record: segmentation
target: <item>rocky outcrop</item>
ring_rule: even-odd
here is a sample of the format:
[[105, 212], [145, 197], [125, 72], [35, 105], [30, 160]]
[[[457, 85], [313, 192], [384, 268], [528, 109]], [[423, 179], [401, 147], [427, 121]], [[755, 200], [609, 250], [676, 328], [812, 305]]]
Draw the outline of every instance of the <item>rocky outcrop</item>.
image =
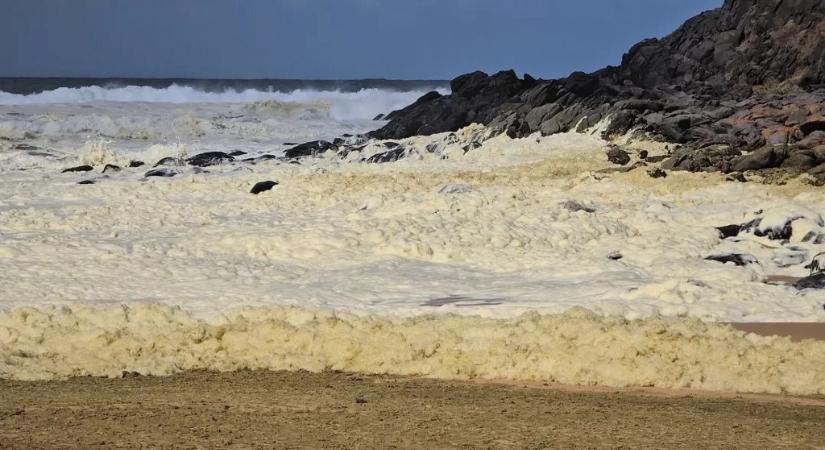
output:
[[603, 120], [602, 135], [608, 140], [634, 129], [650, 137], [684, 146], [667, 166], [677, 170], [753, 170], [778, 167], [825, 174], [825, 167], [812, 171], [825, 162], [820, 157], [825, 151], [825, 0], [726, 0], [721, 8], [695, 16], [666, 38], [645, 40], [632, 47], [619, 65], [588, 74], [579, 72], [558, 80], [537, 80], [527, 75], [520, 80], [512, 70], [490, 75], [478, 72], [460, 76], [451, 82], [452, 93], [445, 96], [433, 91], [406, 108], [388, 114], [386, 126], [369, 134], [371, 138], [394, 139], [456, 130], [472, 123], [486, 124], [496, 132], [519, 138], [536, 132], [545, 135], [574, 130], [585, 131]]

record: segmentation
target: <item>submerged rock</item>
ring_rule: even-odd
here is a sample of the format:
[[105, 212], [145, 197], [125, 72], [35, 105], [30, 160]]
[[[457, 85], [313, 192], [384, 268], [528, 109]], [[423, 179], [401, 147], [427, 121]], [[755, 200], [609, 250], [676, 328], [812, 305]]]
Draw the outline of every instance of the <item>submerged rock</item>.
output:
[[458, 183], [452, 183], [444, 186], [439, 190], [439, 194], [460, 194], [467, 193], [472, 191], [472, 186], [468, 184]]
[[406, 154], [406, 149], [402, 145], [391, 150], [384, 152], [377, 153], [363, 160], [368, 163], [384, 163], [393, 162], [403, 158]]
[[737, 237], [742, 227], [743, 226], [736, 224], [721, 226], [716, 228], [719, 232], [721, 239], [725, 239], [731, 237]]
[[82, 165], [78, 166], [72, 167], [62, 170], [61, 173], [82, 172], [86, 172], [94, 170], [92, 166], [88, 165]]
[[277, 181], [262, 181], [255, 184], [252, 188], [250, 192], [251, 193], [256, 195], [262, 192], [269, 191], [275, 186], [279, 184]]
[[801, 279], [794, 284], [794, 287], [799, 290], [810, 289], [825, 289], [825, 272], [820, 272]]
[[120, 166], [115, 165], [111, 164], [106, 164], [103, 169], [101, 173], [114, 172], [119, 172], [122, 170]]
[[79, 185], [88, 185], [95, 184], [95, 181], [93, 180], [83, 180], [76, 183]]
[[574, 212], [583, 211], [587, 213], [595, 213], [596, 209], [585, 205], [581, 203], [574, 200], [569, 200], [562, 203], [562, 207], [570, 212]]
[[723, 263], [732, 263], [738, 266], [745, 266], [751, 264], [757, 264], [758, 260], [753, 255], [747, 254], [742, 254], [733, 253], [729, 254], [712, 255], [707, 257], [706, 256], [705, 260], [718, 262]]
[[157, 169], [153, 169], [148, 171], [144, 174], [144, 177], [172, 177], [177, 176], [178, 172], [172, 169], [164, 168]]
[[132, 168], [136, 168], [142, 166], [146, 164], [142, 161], [136, 160], [132, 160], [131, 162], [130, 160], [129, 167]]

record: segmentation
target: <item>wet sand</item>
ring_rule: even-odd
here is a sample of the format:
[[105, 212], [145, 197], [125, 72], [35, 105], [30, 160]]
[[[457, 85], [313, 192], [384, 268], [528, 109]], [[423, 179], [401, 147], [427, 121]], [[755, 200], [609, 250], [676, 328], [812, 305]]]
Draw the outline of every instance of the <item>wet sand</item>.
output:
[[65, 381], [41, 382], [0, 381], [0, 448], [474, 448], [650, 448], [823, 448], [822, 432], [825, 421], [825, 398], [737, 395], [637, 389], [627, 390], [472, 383], [339, 373], [275, 372], [247, 372], [225, 373], [192, 372], [166, 378], [140, 377], [122, 379], [78, 378]]
[[825, 340], [825, 323], [736, 323], [732, 326], [740, 330], [765, 336], [782, 336], [789, 337], [794, 341], [798, 341], [808, 339]]

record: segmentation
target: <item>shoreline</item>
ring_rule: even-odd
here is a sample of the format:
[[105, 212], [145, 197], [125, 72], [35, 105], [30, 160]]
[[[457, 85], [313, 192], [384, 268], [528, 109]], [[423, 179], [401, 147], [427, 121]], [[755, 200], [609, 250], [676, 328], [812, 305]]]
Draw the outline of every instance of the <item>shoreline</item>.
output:
[[341, 373], [241, 371], [231, 373], [189, 372], [169, 377], [132, 377], [118, 380], [86, 377], [62, 381], [30, 382], [0, 381], [0, 431], [4, 436], [3, 448], [32, 448], [61, 447], [108, 448], [122, 446], [241, 448], [260, 446], [284, 448], [428, 448], [484, 447], [507, 448], [542, 448], [550, 446], [585, 446], [592, 448], [645, 447], [693, 448], [707, 446], [745, 448], [749, 446], [802, 447], [818, 445], [825, 414], [825, 398], [740, 395], [732, 396], [692, 391], [633, 390], [483, 383]]

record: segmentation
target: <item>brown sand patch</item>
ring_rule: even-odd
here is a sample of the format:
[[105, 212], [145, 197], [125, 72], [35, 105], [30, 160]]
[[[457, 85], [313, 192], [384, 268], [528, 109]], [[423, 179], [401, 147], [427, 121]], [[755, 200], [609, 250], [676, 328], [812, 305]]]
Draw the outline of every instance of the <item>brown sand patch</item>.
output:
[[631, 391], [543, 388], [334, 373], [280, 372], [250, 372], [222, 373], [194, 372], [166, 378], [140, 377], [123, 379], [77, 378], [66, 381], [44, 382], [0, 381], [0, 448], [381, 448], [723, 448], [821, 448], [825, 407], [780, 401], [762, 402], [744, 398], [646, 395]]
[[732, 325], [739, 330], [764, 336], [782, 336], [789, 337], [794, 341], [799, 341], [807, 339], [825, 340], [825, 323], [733, 323]]

